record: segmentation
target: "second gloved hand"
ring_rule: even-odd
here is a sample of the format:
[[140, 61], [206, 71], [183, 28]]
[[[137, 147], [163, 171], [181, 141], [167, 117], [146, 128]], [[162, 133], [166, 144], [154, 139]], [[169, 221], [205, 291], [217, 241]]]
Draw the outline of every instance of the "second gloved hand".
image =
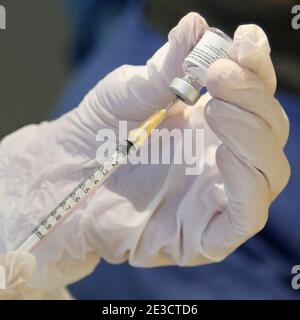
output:
[[0, 283], [2, 284], [0, 290], [0, 300], [9, 300], [24, 299], [24, 290], [26, 290], [26, 286], [31, 279], [36, 266], [36, 262], [34, 256], [28, 253], [22, 253], [10, 252], [6, 254], [0, 254]]

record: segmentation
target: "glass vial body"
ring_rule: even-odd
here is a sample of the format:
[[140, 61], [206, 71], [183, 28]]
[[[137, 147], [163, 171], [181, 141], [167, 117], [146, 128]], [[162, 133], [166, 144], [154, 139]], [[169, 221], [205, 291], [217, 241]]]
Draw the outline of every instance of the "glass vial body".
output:
[[200, 97], [200, 89], [206, 85], [206, 77], [208, 69], [212, 63], [221, 58], [229, 58], [229, 51], [232, 44], [232, 39], [219, 29], [213, 28], [209, 28], [204, 34], [195, 47], [185, 59], [183, 65], [185, 76], [182, 78], [175, 78], [170, 85], [170, 90], [188, 105], [194, 105]]

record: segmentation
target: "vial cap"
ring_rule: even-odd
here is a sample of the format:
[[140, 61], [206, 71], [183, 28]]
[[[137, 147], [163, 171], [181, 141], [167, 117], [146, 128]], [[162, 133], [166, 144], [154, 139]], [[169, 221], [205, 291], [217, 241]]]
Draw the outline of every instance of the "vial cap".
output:
[[170, 91], [180, 98], [183, 102], [189, 105], [193, 105], [199, 100], [200, 96], [200, 92], [194, 87], [186, 81], [184, 79], [176, 78], [171, 82], [169, 89], [170, 87]]

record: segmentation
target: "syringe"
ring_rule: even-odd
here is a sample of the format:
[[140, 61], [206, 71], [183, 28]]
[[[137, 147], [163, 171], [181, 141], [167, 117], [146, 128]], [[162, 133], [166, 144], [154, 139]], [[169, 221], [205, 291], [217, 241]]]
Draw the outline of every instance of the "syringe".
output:
[[31, 251], [39, 244], [79, 206], [90, 195], [112, 175], [120, 166], [126, 162], [127, 157], [132, 150], [137, 150], [143, 143], [151, 133], [152, 129], [156, 128], [166, 117], [167, 111], [175, 102], [178, 99], [189, 105], [194, 105], [200, 97], [200, 88], [205, 86], [207, 70], [212, 63], [221, 58], [230, 58], [230, 50], [232, 42], [230, 38], [220, 30], [213, 28], [209, 28], [205, 33], [191, 52], [184, 60], [183, 67], [185, 74], [184, 78], [175, 78], [170, 85], [170, 90], [177, 98], [170, 103], [166, 108], [155, 113], [149, 118], [138, 128], [130, 132], [127, 140], [116, 148], [116, 150], [111, 157], [98, 167], [96, 171], [83, 182], [72, 192], [33, 230], [31, 235], [18, 247], [17, 251]]
[[160, 123], [166, 118], [168, 109], [177, 101], [177, 97], [165, 108], [155, 113], [151, 116], [138, 128], [130, 131], [127, 140], [123, 143], [117, 146], [115, 152], [96, 169], [96, 171], [80, 184], [39, 224], [32, 231], [31, 235], [18, 247], [16, 251], [31, 251], [37, 247], [43, 240], [68, 217], [74, 212], [76, 208], [82, 204], [87, 198], [89, 196], [110, 177], [121, 165], [125, 163], [128, 156], [134, 149], [136, 152], [150, 135], [153, 129], [157, 128]]

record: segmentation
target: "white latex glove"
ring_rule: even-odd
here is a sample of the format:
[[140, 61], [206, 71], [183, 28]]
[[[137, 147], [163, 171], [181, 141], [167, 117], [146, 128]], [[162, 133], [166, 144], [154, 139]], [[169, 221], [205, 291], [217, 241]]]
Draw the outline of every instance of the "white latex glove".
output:
[[[204, 107], [208, 97], [203, 97], [195, 109], [179, 105], [179, 112], [163, 124], [168, 128], [205, 127], [205, 163], [203, 175], [197, 176], [185, 176], [185, 165], [127, 165], [122, 168], [67, 220], [35, 253], [38, 260], [38, 268], [32, 286], [39, 289], [51, 290], [75, 281], [90, 273], [102, 257], [111, 262], [118, 263], [128, 260], [132, 265], [151, 266], [171, 264], [188, 265], [202, 264], [221, 260], [246, 240], [260, 230], [266, 222], [269, 204], [286, 184], [289, 174], [289, 167], [282, 150], [287, 137], [288, 121], [282, 109], [273, 97], [275, 80], [266, 37], [257, 26], [245, 26], [237, 30], [233, 57], [240, 65], [233, 62], [223, 61], [212, 66], [209, 72], [208, 88], [215, 99], [209, 102], [206, 114], [208, 123], [224, 143], [219, 149], [216, 165], [215, 152], [221, 142], [206, 124], [204, 120]], [[193, 13], [183, 18], [177, 27], [170, 32], [169, 41], [148, 61], [146, 67], [123, 66], [110, 74], [87, 95], [80, 106], [56, 121], [22, 129], [3, 140], [0, 150], [0, 197], [5, 200], [0, 203], [0, 236], [9, 248], [13, 247], [30, 233], [30, 229], [43, 219], [72, 189], [96, 167], [95, 155], [99, 144], [95, 139], [97, 131], [102, 128], [117, 128], [119, 120], [130, 120], [129, 127], [134, 127], [153, 112], [168, 104], [173, 97], [167, 90], [172, 78], [183, 76], [182, 65], [183, 60], [200, 38], [207, 27], [206, 21], [198, 15]]]
[[206, 120], [211, 128], [222, 142], [216, 153], [216, 163], [223, 179], [228, 202], [222, 213], [214, 216], [206, 228], [202, 238], [203, 249], [214, 259], [220, 260], [264, 227], [267, 221], [269, 206], [286, 185], [290, 175], [290, 167], [283, 150], [288, 137], [289, 123], [286, 115], [280, 104], [274, 97], [276, 86], [276, 77], [270, 57], [270, 49], [267, 38], [262, 29], [255, 25], [245, 25], [238, 28], [234, 36], [234, 43], [231, 55], [232, 60], [220, 60], [213, 64], [208, 71], [207, 88], [213, 99], [209, 101], [205, 111]]
[[4, 276], [5, 279], [0, 278], [0, 282], [4, 284], [6, 288], [0, 288], [0, 300], [15, 300], [24, 298], [23, 291], [29, 281], [30, 281], [36, 266], [36, 262], [34, 256], [29, 253], [22, 253], [10, 252], [6, 254], [0, 254], [0, 277]]

